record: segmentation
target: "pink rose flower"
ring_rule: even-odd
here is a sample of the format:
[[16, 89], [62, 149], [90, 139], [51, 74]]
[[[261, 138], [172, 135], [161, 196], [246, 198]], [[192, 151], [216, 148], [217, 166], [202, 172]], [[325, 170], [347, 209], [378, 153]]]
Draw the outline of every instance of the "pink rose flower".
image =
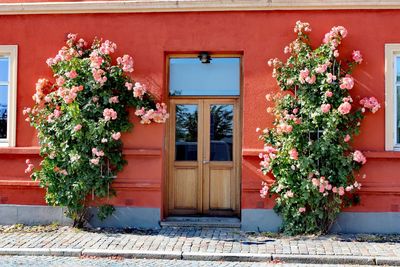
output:
[[333, 93], [331, 91], [327, 91], [325, 94], [326, 97], [328, 98], [333, 96]]
[[113, 132], [112, 137], [114, 140], [119, 140], [121, 136], [121, 133], [119, 132], [115, 133], [114, 134]]
[[319, 188], [319, 192], [322, 193], [325, 191], [325, 186], [322, 184], [320, 184]]
[[364, 164], [366, 163], [366, 159], [364, 155], [363, 155], [361, 151], [357, 150], [355, 152], [354, 150], [353, 156], [353, 160], [359, 163]]
[[108, 40], [107, 40], [103, 43], [102, 43], [99, 49], [99, 52], [104, 55], [107, 55], [114, 52], [117, 47], [118, 46], [114, 43]]
[[298, 152], [296, 148], [294, 148], [289, 151], [290, 159], [297, 160], [298, 160]]
[[311, 77], [306, 77], [306, 79], [305, 79], [307, 83], [312, 84], [314, 84], [316, 80], [316, 76], [314, 75]]
[[333, 187], [332, 190], [333, 193], [337, 193], [338, 191], [337, 187]]
[[93, 158], [95, 159], [91, 159], [90, 162], [91, 163], [95, 165], [98, 165], [99, 163], [99, 158]]
[[331, 73], [327, 73], [326, 75], [327, 79], [326, 78], [327, 83], [331, 84], [331, 83], [337, 79], [336, 76]]
[[114, 96], [110, 98], [109, 97], [109, 102], [110, 104], [115, 103], [119, 103], [119, 101], [118, 96]]
[[299, 80], [302, 84], [304, 84], [306, 79], [309, 75], [310, 72], [309, 72], [308, 68], [304, 68], [306, 69], [300, 71]]
[[133, 84], [128, 82], [127, 83], [126, 81], [125, 86], [128, 90], [132, 90]]
[[79, 124], [74, 127], [74, 131], [76, 132], [80, 130], [81, 130], [82, 126], [83, 125]]
[[355, 49], [352, 53], [352, 57], [355, 62], [359, 64], [363, 61], [363, 59], [360, 51], [356, 50]]
[[312, 184], [316, 187], [318, 187], [320, 185], [320, 181], [316, 178], [313, 178], [312, 180]]
[[347, 134], [344, 139], [345, 143], [346, 142], [350, 141], [351, 138], [350, 135]]
[[343, 186], [339, 187], [339, 195], [342, 196], [345, 194], [345, 191], [343, 187], [341, 187]]
[[107, 77], [102, 75], [106, 74], [105, 73], [105, 71], [101, 69], [99, 69], [93, 68], [92, 70], [92, 74], [95, 81], [97, 82], [102, 86], [107, 81]]
[[339, 53], [338, 50], [335, 50], [333, 55], [335, 56], [333, 57], [339, 57]]
[[98, 148], [92, 148], [92, 153], [98, 157], [100, 157], [104, 156], [104, 152], [101, 150], [96, 149]]
[[260, 196], [261, 198], [265, 198], [268, 194], [269, 188], [266, 182], [262, 182], [262, 187], [260, 191]]
[[303, 213], [307, 210], [306, 209], [305, 207], [301, 207], [301, 209], [300, 207], [298, 211], [301, 213]]
[[285, 195], [286, 197], [290, 198], [294, 196], [293, 192], [290, 190], [286, 192]]
[[117, 118], [117, 112], [115, 111], [111, 108], [106, 108], [105, 110], [104, 108], [103, 114], [105, 121], [114, 120], [118, 119]]
[[133, 94], [135, 98], [137, 98], [142, 99], [144, 94], [145, 94], [147, 90], [146, 90], [145, 86], [141, 84], [138, 82], [136, 82], [134, 87], [133, 90]]
[[68, 78], [73, 79], [77, 77], [78, 75], [76, 71], [74, 70], [73, 70], [69, 72], [64, 73], [66, 74], [64, 75]]
[[343, 89], [347, 89], [349, 90], [353, 88], [354, 84], [354, 79], [348, 74], [340, 80], [340, 88]]
[[343, 115], [348, 114], [350, 112], [351, 108], [351, 104], [349, 102], [345, 102], [343, 103], [338, 107], [338, 111]]
[[128, 55], [124, 55], [122, 58], [120, 57], [117, 58], [117, 63], [122, 67], [123, 71], [128, 72], [133, 72], [133, 59], [132, 57]]
[[315, 72], [320, 74], [323, 73], [327, 70], [328, 66], [328, 64], [320, 64], [315, 70]]
[[361, 98], [360, 103], [363, 107], [368, 109], [373, 113], [377, 112], [380, 108], [381, 107], [378, 101], [375, 97], [366, 97], [362, 99]]
[[326, 113], [330, 111], [331, 107], [331, 105], [329, 104], [322, 104], [321, 107], [321, 111], [324, 113]]

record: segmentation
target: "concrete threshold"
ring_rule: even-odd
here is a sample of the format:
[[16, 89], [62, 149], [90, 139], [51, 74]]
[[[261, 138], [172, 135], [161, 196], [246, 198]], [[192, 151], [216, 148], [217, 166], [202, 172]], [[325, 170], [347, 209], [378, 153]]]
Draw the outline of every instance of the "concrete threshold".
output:
[[400, 266], [400, 258], [393, 257], [369, 256], [356, 256], [334, 255], [313, 255], [291, 254], [267, 254], [245, 253], [218, 253], [196, 252], [170, 251], [151, 251], [129, 250], [88, 249], [54, 248], [0, 248], [0, 255], [27, 256], [59, 256], [86, 257], [108, 257], [117, 256], [125, 258], [150, 259], [167, 259], [184, 260], [207, 261], [228, 261], [251, 262], [262, 262], [279, 261], [283, 263], [329, 264], [343, 264], [366, 265], [375, 265]]
[[161, 227], [201, 227], [205, 228], [209, 227], [210, 228], [214, 227], [223, 228], [236, 228], [240, 229], [241, 223], [239, 218], [229, 217], [195, 217], [175, 216], [171, 216], [160, 222]]

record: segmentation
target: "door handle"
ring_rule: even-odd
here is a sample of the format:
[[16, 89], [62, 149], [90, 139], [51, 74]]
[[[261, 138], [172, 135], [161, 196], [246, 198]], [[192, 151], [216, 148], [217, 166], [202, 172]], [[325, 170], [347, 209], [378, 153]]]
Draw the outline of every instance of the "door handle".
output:
[[203, 160], [203, 164], [207, 164], [211, 162], [207, 160]]

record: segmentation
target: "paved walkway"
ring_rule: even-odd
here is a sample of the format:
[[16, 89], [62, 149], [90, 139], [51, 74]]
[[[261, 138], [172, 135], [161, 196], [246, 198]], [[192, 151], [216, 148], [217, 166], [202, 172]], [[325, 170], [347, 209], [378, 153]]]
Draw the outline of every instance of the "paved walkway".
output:
[[400, 237], [394, 237], [388, 242], [382, 242], [382, 237], [371, 236], [333, 235], [321, 237], [276, 237], [269, 235], [246, 233], [235, 229], [223, 228], [165, 228], [155, 231], [133, 231], [129, 233], [97, 232], [91, 232], [73, 229], [68, 227], [62, 227], [56, 230], [48, 232], [37, 232], [28, 233], [21, 231], [9, 233], [0, 233], [0, 254], [11, 255], [100, 256], [111, 256], [115, 255], [124, 257], [184, 259], [191, 260], [228, 260], [257, 261], [280, 260], [286, 262], [326, 263], [383, 264], [394, 265], [400, 265]]

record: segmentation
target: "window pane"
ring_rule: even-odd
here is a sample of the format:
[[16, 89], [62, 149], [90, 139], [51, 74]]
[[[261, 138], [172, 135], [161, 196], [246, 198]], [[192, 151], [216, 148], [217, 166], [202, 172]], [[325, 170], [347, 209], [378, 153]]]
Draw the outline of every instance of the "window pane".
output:
[[0, 138], [7, 138], [7, 116], [8, 98], [8, 86], [0, 86]]
[[240, 58], [212, 58], [211, 63], [207, 64], [201, 63], [198, 58], [172, 58], [170, 61], [170, 95], [240, 95]]
[[7, 57], [0, 57], [0, 82], [8, 82], [9, 80], [8, 74], [9, 70], [9, 58]]
[[232, 161], [232, 154], [233, 132], [233, 105], [211, 105], [210, 108], [210, 161]]
[[197, 105], [176, 105], [176, 132], [175, 136], [176, 140], [175, 157], [175, 161], [197, 161], [197, 145], [198, 123], [198, 109]]
[[397, 128], [396, 130], [397, 134], [396, 138], [397, 144], [400, 144], [400, 86], [396, 86], [397, 100], [397, 119], [396, 117], [397, 123]]

